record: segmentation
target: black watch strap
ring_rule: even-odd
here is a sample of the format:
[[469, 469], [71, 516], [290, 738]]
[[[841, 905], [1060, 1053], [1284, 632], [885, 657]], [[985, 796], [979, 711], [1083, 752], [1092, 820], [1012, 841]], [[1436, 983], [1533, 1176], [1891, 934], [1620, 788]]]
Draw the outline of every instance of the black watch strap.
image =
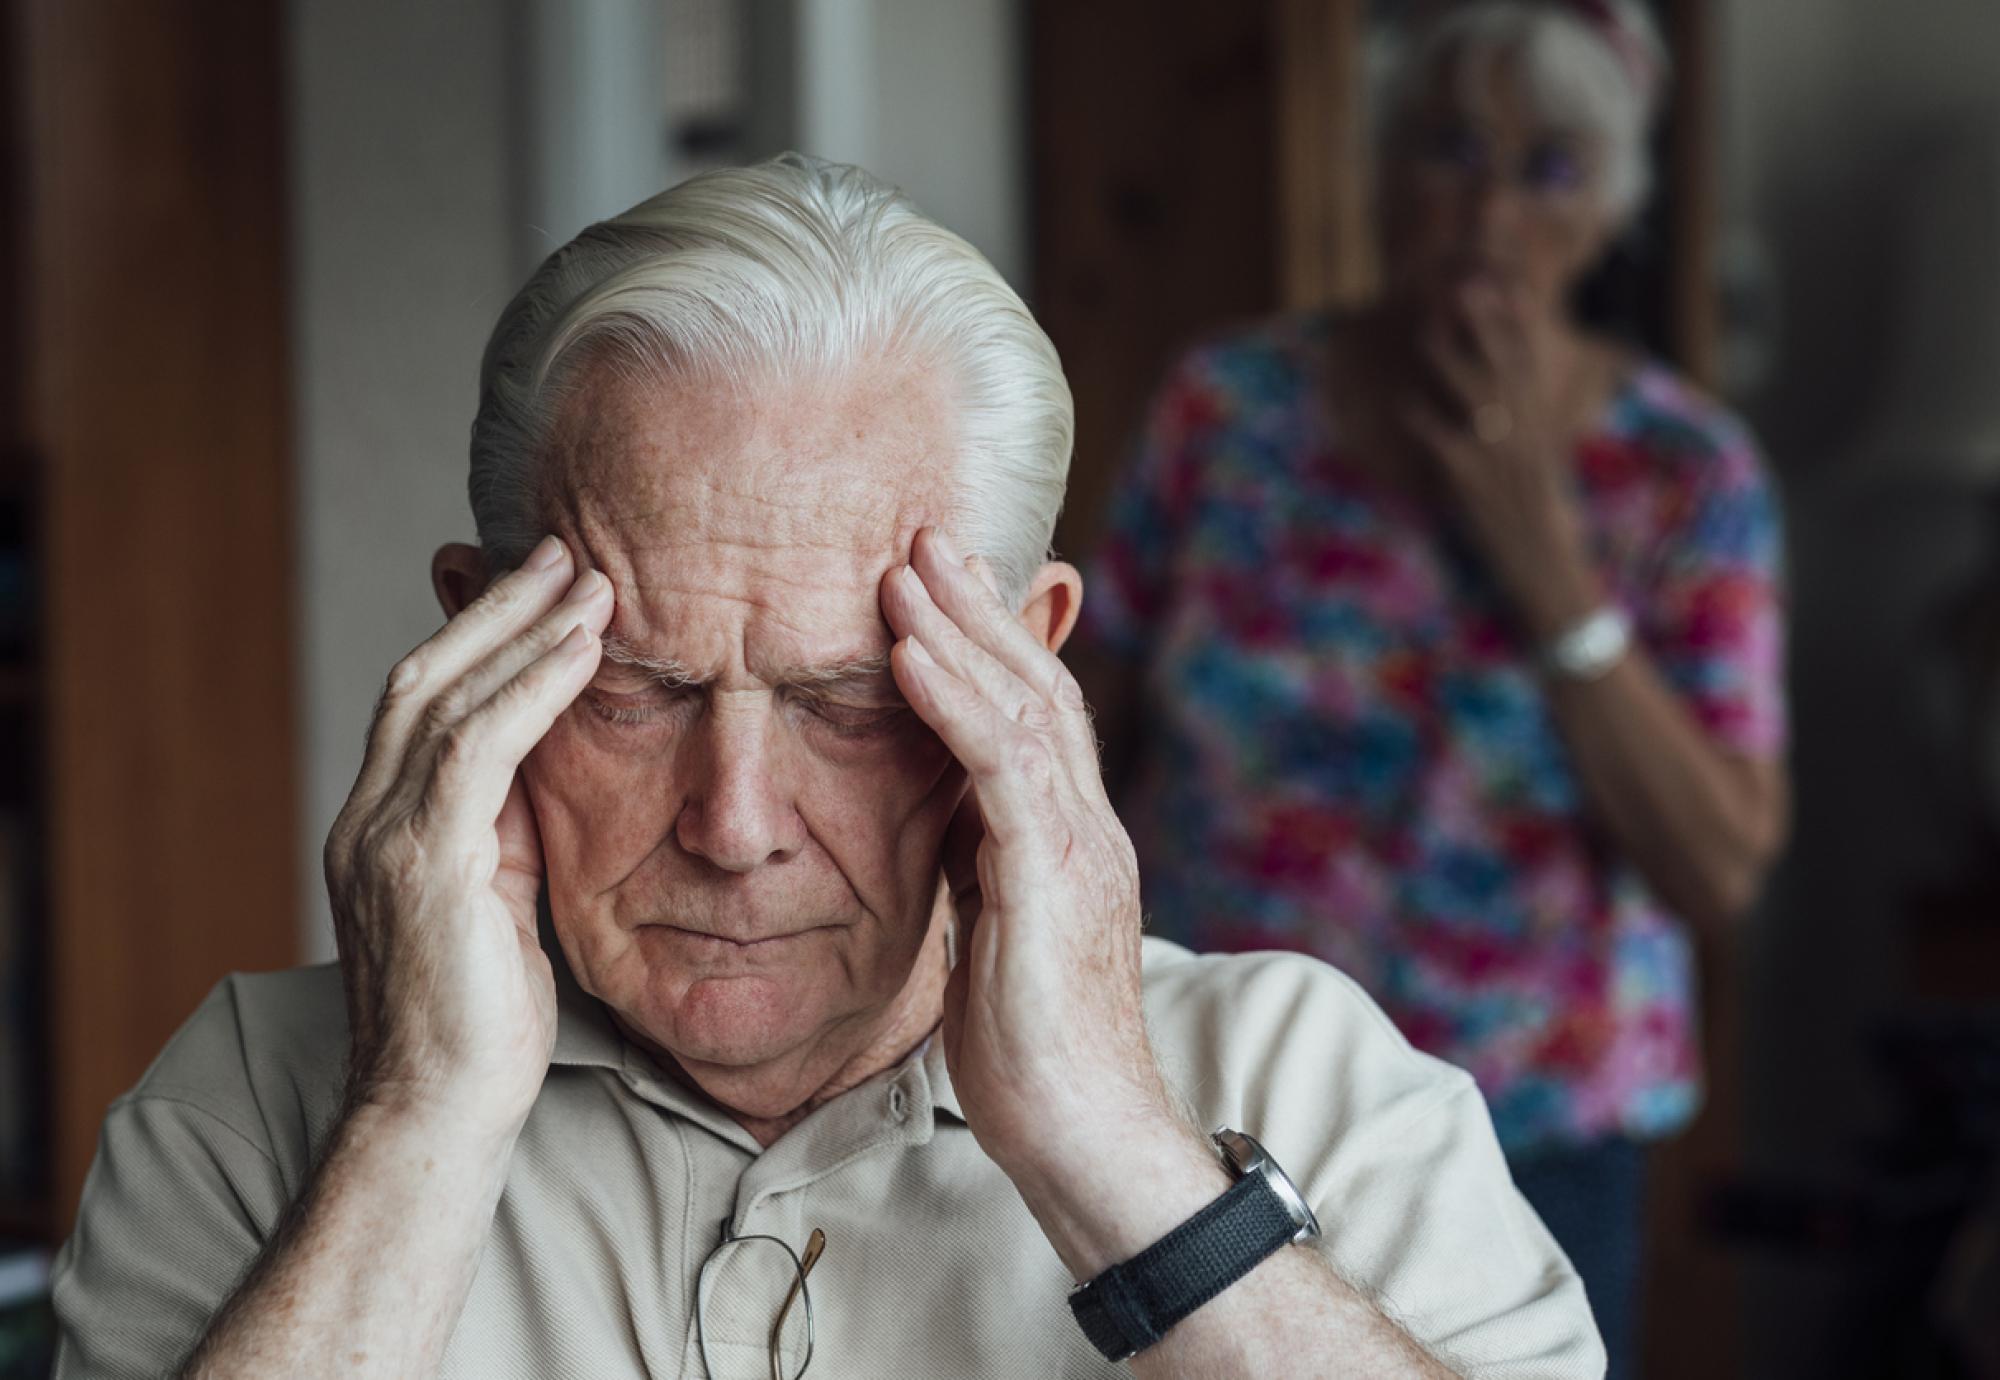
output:
[[1213, 1298], [1299, 1234], [1298, 1223], [1262, 1174], [1250, 1173], [1168, 1235], [1128, 1261], [1111, 1267], [1070, 1294], [1070, 1307], [1090, 1342], [1110, 1360], [1120, 1361], [1158, 1342], [1174, 1325]]

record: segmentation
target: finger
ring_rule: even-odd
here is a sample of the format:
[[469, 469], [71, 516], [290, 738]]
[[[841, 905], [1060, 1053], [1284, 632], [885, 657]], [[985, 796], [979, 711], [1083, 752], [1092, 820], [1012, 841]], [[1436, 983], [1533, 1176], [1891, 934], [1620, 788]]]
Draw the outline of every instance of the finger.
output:
[[1496, 293], [1475, 290], [1466, 293], [1466, 323], [1476, 349], [1497, 379], [1508, 385], [1519, 385], [1530, 365], [1527, 335], [1524, 325], [1511, 306], [1511, 299]]
[[1040, 731], [1049, 726], [1048, 706], [1027, 685], [975, 641], [939, 607], [932, 594], [913, 568], [906, 565], [892, 572], [885, 581], [883, 608], [892, 629], [900, 637], [920, 637], [931, 655], [954, 676], [980, 692], [1013, 721]]
[[543, 878], [543, 859], [538, 824], [520, 771], [516, 770], [494, 825], [499, 849], [493, 888], [511, 903], [511, 909], [526, 938], [534, 939], [537, 921], [536, 906]]
[[437, 737], [472, 712], [581, 623], [599, 637], [613, 616], [614, 602], [609, 579], [601, 571], [589, 570], [580, 575], [562, 601], [520, 635], [503, 642], [458, 678], [438, 691], [424, 708], [416, 735], [425, 740]]
[[1446, 322], [1434, 321], [1424, 329], [1420, 342], [1423, 355], [1452, 402], [1463, 415], [1469, 418], [1478, 406], [1491, 402], [1498, 388], [1494, 369], [1467, 345], [1464, 338]]
[[949, 1070], [956, 1079], [963, 1076], [958, 1067], [968, 1009], [971, 964], [968, 935], [962, 934], [958, 943], [955, 963], [948, 977], [944, 997], [942, 1028]]
[[480, 842], [493, 831], [521, 763], [586, 686], [599, 664], [603, 644], [587, 623], [578, 623], [558, 644], [547, 650], [437, 740], [424, 797], [425, 813], [436, 820], [446, 835], [462, 843]]
[[948, 892], [960, 930], [961, 947], [976, 920], [980, 904], [980, 892], [977, 871], [978, 850], [985, 831], [976, 796], [968, 791], [947, 828], [941, 859]]
[[[906, 566], [889, 577], [881, 606], [898, 638], [916, 638], [929, 658], [959, 686], [980, 697], [993, 712], [1012, 727], [1047, 741], [1053, 753], [1060, 739], [1053, 710], [1018, 677], [946, 618], [912, 567]], [[1072, 780], [1077, 780], [1075, 767], [1065, 764]]]
[[[1039, 694], [970, 637], [938, 607], [929, 589], [909, 566], [893, 575], [883, 604], [898, 635], [915, 636], [951, 675], [985, 698], [1011, 722], [1044, 741], [1074, 786], [1094, 795], [1103, 794], [1101, 772], [1080, 690], [1070, 681], [1076, 709], [1073, 718]], [[960, 572], [977, 584], [979, 579], [960, 568]]]
[[1444, 419], [1431, 407], [1420, 399], [1406, 398], [1397, 411], [1407, 429], [1448, 475], [1454, 479], [1477, 464], [1476, 446], [1459, 427]]
[[967, 772], [987, 834], [1000, 846], [1031, 844], [1052, 817], [1056, 779], [1063, 769], [1048, 739], [1027, 730], [999, 710], [991, 701], [940, 664], [920, 638], [912, 636], [898, 642], [891, 656], [892, 671], [906, 699]]
[[1093, 778], [1098, 770], [1097, 744], [1082, 691], [1068, 667], [1008, 609], [993, 586], [968, 569], [948, 536], [938, 527], [921, 532], [913, 544], [912, 563], [928, 595], [965, 636], [1005, 667], [1040, 699], [1054, 719], [1065, 749], [1079, 769], [1086, 762]]
[[401, 770], [410, 728], [434, 693], [488, 653], [498, 643], [519, 634], [559, 601], [572, 581], [573, 558], [562, 540], [549, 536], [535, 548], [521, 566], [498, 579], [434, 635], [402, 658], [391, 671], [372, 720], [356, 795], [379, 795]]

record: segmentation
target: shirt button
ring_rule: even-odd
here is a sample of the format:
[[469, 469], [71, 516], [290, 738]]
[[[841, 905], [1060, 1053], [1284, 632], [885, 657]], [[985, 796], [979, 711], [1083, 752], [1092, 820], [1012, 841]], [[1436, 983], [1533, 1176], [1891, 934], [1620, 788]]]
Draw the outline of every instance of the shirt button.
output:
[[891, 1116], [900, 1122], [907, 1116], [907, 1099], [901, 1087], [892, 1085], [889, 1091], [888, 1103]]

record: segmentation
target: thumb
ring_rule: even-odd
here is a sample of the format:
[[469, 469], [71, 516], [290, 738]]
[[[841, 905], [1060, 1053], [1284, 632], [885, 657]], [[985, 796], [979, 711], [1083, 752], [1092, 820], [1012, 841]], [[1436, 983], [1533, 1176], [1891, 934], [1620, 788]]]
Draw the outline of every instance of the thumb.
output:
[[948, 1069], [956, 1080], [960, 1064], [960, 1054], [970, 989], [971, 960], [967, 945], [961, 940], [957, 948], [956, 961], [948, 977], [944, 995], [942, 1030]]
[[977, 864], [978, 851], [984, 837], [985, 826], [973, 791], [968, 791], [947, 828], [943, 849], [942, 864], [954, 909], [960, 923], [959, 952], [963, 956], [982, 903]]
[[532, 937], [536, 932], [536, 906], [545, 870], [544, 860], [536, 815], [519, 771], [515, 773], [495, 824], [499, 847], [499, 858], [493, 886], [506, 901], [515, 921]]

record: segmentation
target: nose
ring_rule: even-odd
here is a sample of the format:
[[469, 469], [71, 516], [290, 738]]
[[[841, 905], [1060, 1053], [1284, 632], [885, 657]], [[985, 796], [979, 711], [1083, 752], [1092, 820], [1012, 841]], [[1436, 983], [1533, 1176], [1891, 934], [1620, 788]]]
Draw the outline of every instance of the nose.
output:
[[1473, 242], [1488, 250], [1505, 241], [1515, 223], [1520, 201], [1518, 190], [1507, 177], [1494, 170], [1488, 170], [1472, 182], [1466, 193], [1465, 211]]
[[745, 873], [795, 857], [805, 843], [805, 830], [791, 794], [780, 778], [770, 716], [754, 711], [711, 708], [694, 728], [680, 755], [688, 792], [676, 823], [676, 839], [685, 850], [730, 873]]

